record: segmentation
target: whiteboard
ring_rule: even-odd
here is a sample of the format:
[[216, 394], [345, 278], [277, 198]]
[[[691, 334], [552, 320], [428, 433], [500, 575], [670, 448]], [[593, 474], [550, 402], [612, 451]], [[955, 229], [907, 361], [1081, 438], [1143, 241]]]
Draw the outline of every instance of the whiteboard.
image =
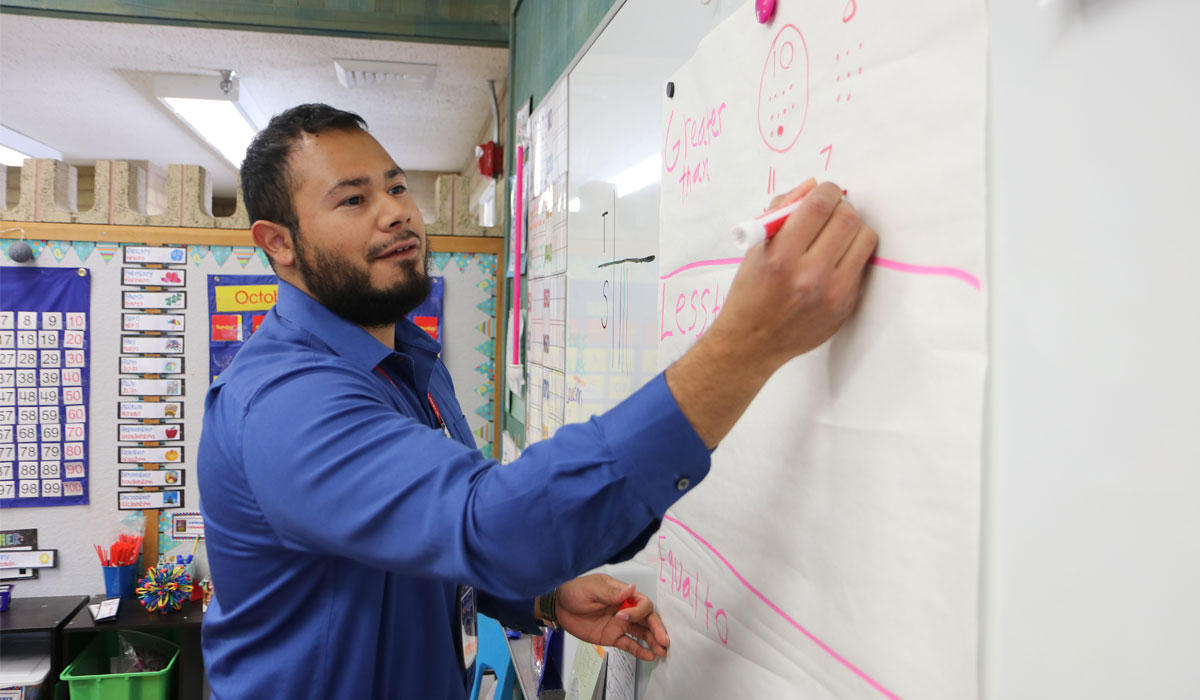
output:
[[[1190, 35], [1200, 23], [1200, 6], [1180, 0], [1021, 0], [989, 4], [988, 216], [990, 300], [988, 386], [985, 417], [980, 624], [980, 696], [989, 699], [1191, 697], [1200, 681], [1194, 630], [1200, 625], [1200, 565], [1194, 556], [1200, 513], [1191, 503], [1200, 489], [1200, 448], [1191, 436], [1199, 422], [1200, 324], [1196, 323], [1200, 284], [1192, 269], [1200, 251], [1186, 204], [1199, 184], [1200, 141], [1195, 134], [1200, 105], [1190, 89], [1200, 48]], [[718, 2], [627, 0], [591, 49], [605, 57], [612, 93], [591, 103], [586, 117], [577, 103], [591, 51], [586, 50], [571, 76], [571, 183], [609, 182], [628, 144], [658, 146], [663, 64], [684, 62], [702, 36], [732, 11], [751, 13], [751, 6]], [[586, 163], [575, 140], [578, 132], [598, 155]]]

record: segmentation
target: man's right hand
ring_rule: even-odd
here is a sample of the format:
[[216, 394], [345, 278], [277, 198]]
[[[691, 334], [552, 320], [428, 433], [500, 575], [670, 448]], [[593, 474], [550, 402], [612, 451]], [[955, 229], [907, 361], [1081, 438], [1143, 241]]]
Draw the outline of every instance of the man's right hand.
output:
[[856, 209], [843, 198], [841, 189], [834, 184], [810, 181], [771, 202], [773, 209], [801, 198], [805, 199], [772, 239], [752, 248], [743, 260], [719, 317], [694, 347], [667, 370], [666, 380], [682, 411], [708, 446], [713, 448], [733, 426], [767, 379], [784, 363], [823, 344], [840, 328], [857, 304], [866, 268], [878, 242], [875, 231], [861, 222]]

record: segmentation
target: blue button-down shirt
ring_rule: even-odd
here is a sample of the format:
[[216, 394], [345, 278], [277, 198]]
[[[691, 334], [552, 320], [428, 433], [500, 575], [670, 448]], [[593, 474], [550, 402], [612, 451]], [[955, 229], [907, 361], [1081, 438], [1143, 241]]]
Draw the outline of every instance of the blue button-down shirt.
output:
[[[678, 408], [661, 375], [608, 414], [562, 428], [553, 439], [533, 445], [514, 463], [501, 466], [477, 452], [435, 341], [407, 320], [398, 324], [394, 351], [295, 288], [281, 281], [276, 306], [208, 392], [198, 460], [199, 487], [215, 596], [203, 623], [205, 665], [215, 698], [460, 698], [466, 695], [459, 634], [458, 585], [476, 586], [479, 608], [511, 626], [533, 628], [533, 597], [598, 565], [627, 558], [643, 547], [668, 507], [708, 472], [710, 454]], [[452, 439], [446, 439], [426, 396], [433, 396]]]

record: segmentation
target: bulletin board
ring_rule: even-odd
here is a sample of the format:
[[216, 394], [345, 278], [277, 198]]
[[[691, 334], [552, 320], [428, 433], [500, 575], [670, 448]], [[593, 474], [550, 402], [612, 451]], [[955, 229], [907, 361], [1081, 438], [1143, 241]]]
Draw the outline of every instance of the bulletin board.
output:
[[[264, 255], [257, 247], [201, 244], [170, 246], [163, 241], [204, 239], [207, 230], [112, 227], [129, 240], [144, 230], [154, 245], [69, 239], [100, 234], [97, 226], [20, 223], [37, 257], [20, 265], [6, 257], [13, 232], [0, 241], [0, 281], [4, 305], [32, 300], [18, 309], [46, 335], [46, 348], [36, 347], [40, 360], [56, 350], [50, 347], [49, 327], [62, 323], [60, 345], [81, 321], [70, 314], [87, 312], [82, 348], [61, 348], [59, 361], [67, 365], [66, 352], [87, 350], [78, 387], [87, 391], [84, 404], [60, 403], [77, 386], [73, 378], [57, 390], [61, 412], [74, 405], [87, 408], [83, 476], [61, 480], [82, 485], [74, 506], [41, 498], [42, 462], [39, 442], [39, 506], [7, 510], [5, 528], [37, 529], [39, 546], [60, 552], [58, 567], [40, 570], [38, 580], [23, 583], [22, 595], [60, 595], [104, 588], [93, 544], [110, 544], [123, 517], [144, 509], [159, 514], [157, 547], [160, 554], [190, 553], [202, 535], [195, 464], [213, 348], [224, 349], [228, 330], [219, 324], [215, 341], [209, 303], [209, 278], [261, 283], [275, 279]], [[444, 358], [478, 447], [488, 456], [493, 452], [495, 407], [492, 393], [496, 329], [494, 318], [499, 240], [493, 239], [434, 237], [433, 272], [444, 280]], [[66, 295], [9, 293], [31, 276], [83, 280], [87, 289]], [[243, 342], [253, 331], [255, 311], [250, 311], [241, 330]], [[221, 232], [209, 235], [229, 239], [239, 232]], [[24, 321], [14, 312], [14, 326]]]

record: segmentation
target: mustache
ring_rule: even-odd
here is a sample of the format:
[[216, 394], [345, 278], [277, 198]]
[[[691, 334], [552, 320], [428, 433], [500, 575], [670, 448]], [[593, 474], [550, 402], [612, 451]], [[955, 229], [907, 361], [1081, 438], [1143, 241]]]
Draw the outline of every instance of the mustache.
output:
[[420, 236], [413, 231], [403, 231], [400, 235], [385, 243], [374, 247], [368, 251], [368, 255], [369, 259], [373, 260], [377, 258], [387, 250], [399, 243], [412, 239], [420, 246], [421, 242]]

